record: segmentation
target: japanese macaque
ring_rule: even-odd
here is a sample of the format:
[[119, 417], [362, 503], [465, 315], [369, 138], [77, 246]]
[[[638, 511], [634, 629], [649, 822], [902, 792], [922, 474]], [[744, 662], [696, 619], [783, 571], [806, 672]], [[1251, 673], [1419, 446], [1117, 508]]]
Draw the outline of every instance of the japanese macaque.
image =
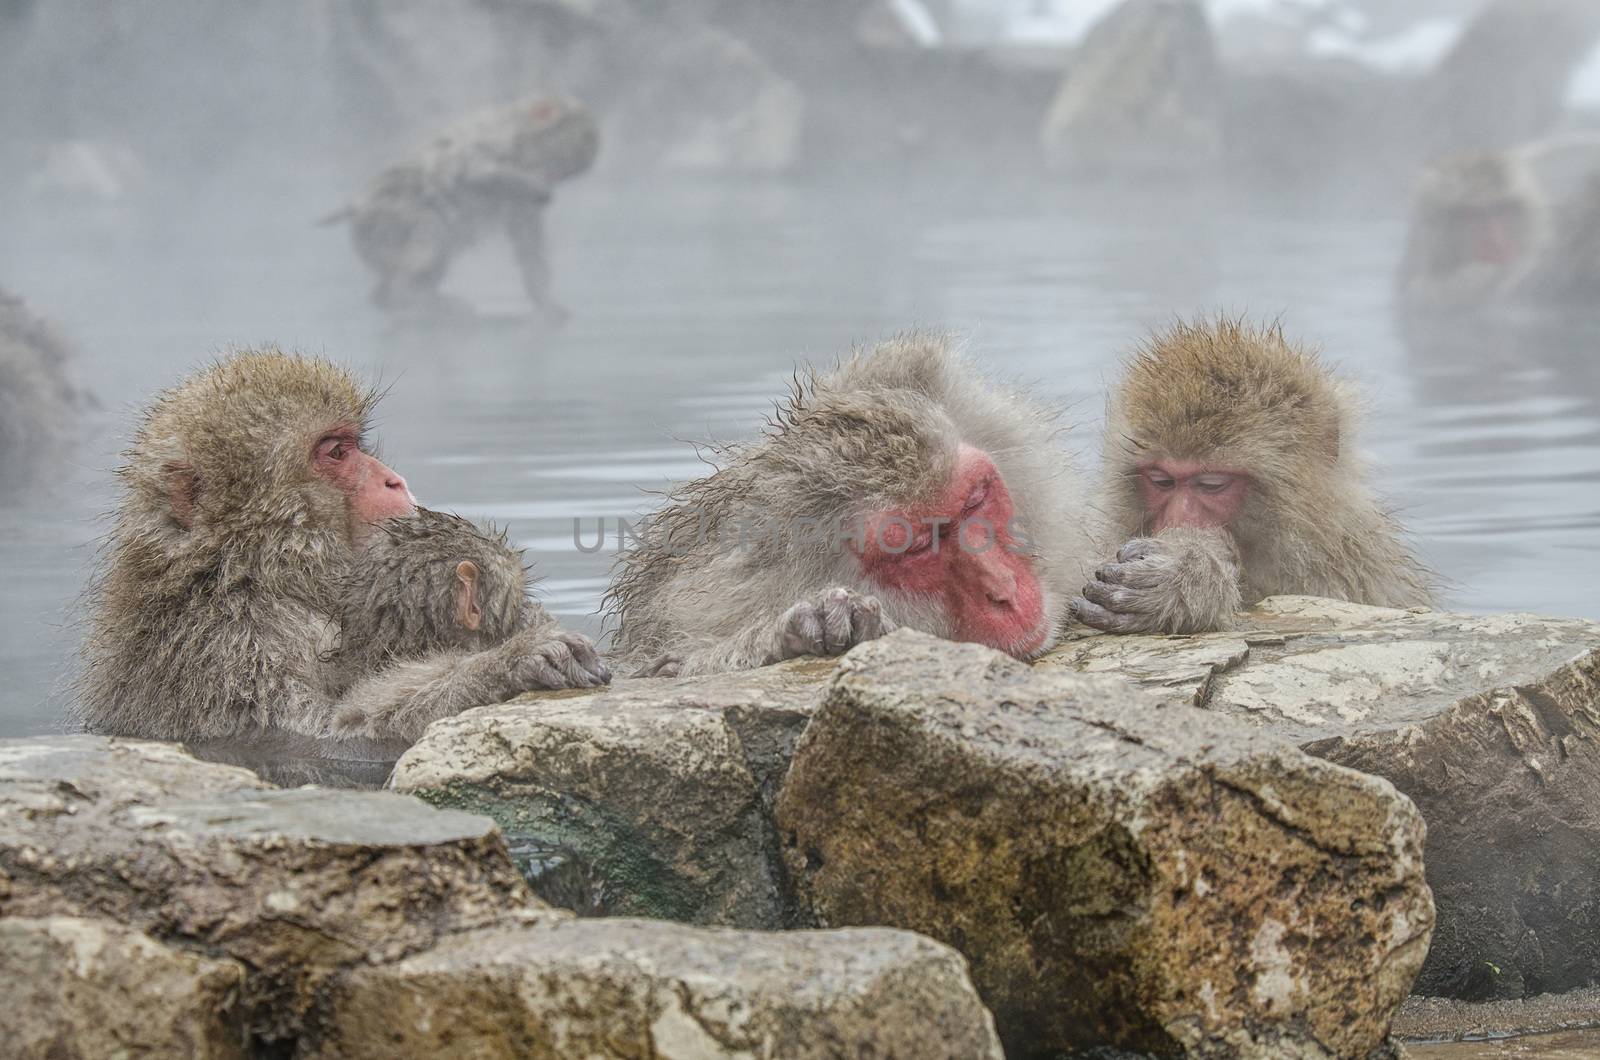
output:
[[379, 173], [361, 200], [322, 219], [325, 224], [348, 221], [355, 250], [379, 279], [371, 298], [381, 308], [400, 311], [432, 311], [448, 305], [438, 288], [453, 258], [492, 231], [506, 232], [520, 270], [525, 291], [536, 311], [558, 323], [567, 313], [552, 297], [543, 230], [543, 212], [558, 184], [590, 169], [598, 151], [598, 131], [590, 114], [577, 103], [559, 98], [541, 98], [475, 113], [443, 131], [422, 152]]
[[953, 352], [943, 336], [909, 334], [856, 354], [832, 372], [799, 379], [761, 439], [723, 449], [717, 472], [678, 488], [624, 557], [606, 601], [623, 665], [643, 674], [693, 674], [755, 667], [800, 656], [834, 656], [900, 626], [992, 646], [1022, 658], [1036, 657], [1056, 642], [1068, 599], [1087, 571], [1090, 547], [1078, 476], [1060, 445], [1054, 415], [1023, 394], [988, 381]]
[[1419, 181], [1407, 245], [1399, 280], [1401, 299], [1412, 306], [1457, 307], [1503, 296], [1516, 290], [1537, 263], [1539, 253], [1551, 240], [1551, 209], [1534, 176], [1520, 155], [1509, 152], [1471, 155], [1442, 160], [1427, 168]]
[[544, 627], [524, 629], [499, 645], [475, 652], [451, 651], [362, 673], [339, 662], [339, 617], [352, 566], [374, 540], [376, 523], [411, 516], [417, 507], [405, 480], [369, 452], [365, 427], [376, 397], [329, 362], [266, 350], [237, 352], [162, 395], [146, 411], [121, 470], [122, 494], [100, 569], [88, 592], [91, 609], [78, 692], [83, 724], [93, 732], [160, 739], [268, 741], [286, 733], [305, 737], [358, 736], [381, 740], [414, 740], [428, 722], [472, 706], [501, 701], [528, 689], [598, 685], [610, 677], [586, 640]]
[[1354, 403], [1313, 354], [1286, 341], [1278, 325], [1260, 327], [1236, 320], [1177, 324], [1147, 341], [1134, 355], [1109, 404], [1105, 455], [1108, 526], [1115, 542], [1126, 541], [1072, 604], [1077, 619], [1110, 632], [1192, 633], [1231, 628], [1241, 607], [1275, 594], [1307, 594], [1393, 608], [1427, 605], [1431, 598], [1430, 576], [1410, 554], [1394, 521], [1375, 503], [1353, 447]]
[[[421, 709], [424, 723], [434, 717], [427, 700], [394, 693], [399, 686], [430, 680], [448, 659], [470, 667], [469, 656], [495, 648], [520, 635], [563, 641], [554, 619], [529, 594], [529, 579], [520, 551], [512, 549], [503, 533], [490, 532], [454, 515], [418, 508], [413, 514], [380, 522], [344, 581], [337, 662], [351, 677], [379, 674], [348, 691], [334, 720], [335, 733], [381, 737], [418, 730], [405, 716]], [[542, 654], [525, 660], [539, 687], [560, 688], [570, 684], [557, 664]], [[610, 673], [595, 657], [589, 643], [576, 636], [563, 640], [598, 684]]]
[[0, 496], [33, 485], [52, 465], [56, 452], [71, 441], [76, 412], [86, 401], [67, 378], [68, 345], [51, 325], [30, 311], [20, 299], [0, 288]]
[[1409, 309], [1468, 311], [1505, 303], [1589, 306], [1600, 289], [1600, 138], [1568, 137], [1525, 144], [1507, 151], [1439, 160], [1426, 170], [1419, 184], [1406, 253], [1399, 276], [1400, 298]]

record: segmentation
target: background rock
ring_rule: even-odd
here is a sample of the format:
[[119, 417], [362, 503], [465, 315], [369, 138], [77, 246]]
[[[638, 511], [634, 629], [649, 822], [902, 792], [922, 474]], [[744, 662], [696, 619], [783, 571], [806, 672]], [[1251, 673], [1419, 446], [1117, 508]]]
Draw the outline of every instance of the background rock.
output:
[[6, 984], [6, 1004], [0, 1007], [0, 1036], [6, 1056], [18, 1060], [58, 1060], [75, 1057], [171, 1056], [208, 1060], [230, 1060], [247, 1056], [237, 1004], [245, 972], [239, 963], [170, 949], [142, 934], [112, 924], [69, 917], [0, 918], [0, 977]]
[[1433, 912], [1421, 865], [1422, 823], [1412, 804], [1385, 781], [1324, 763], [1236, 722], [1184, 706], [1164, 706], [1121, 679], [1036, 671], [997, 652], [902, 631], [854, 650], [842, 661], [800, 744], [777, 806], [777, 821], [803, 907], [825, 925], [890, 924], [924, 932], [963, 951], [1013, 1057], [1102, 1045], [1199, 1056], [1362, 1056], [1380, 1047], [1426, 951]]
[[1327, 760], [1385, 777], [1414, 800], [1428, 824], [1425, 864], [1439, 914], [1430, 954], [1417, 985], [1419, 992], [1479, 999], [1566, 990], [1590, 984], [1600, 973], [1600, 777], [1600, 623], [1533, 616], [1411, 613], [1308, 598], [1283, 597], [1264, 601], [1237, 632], [1190, 637], [1092, 637], [1067, 644], [1046, 663], [1082, 671], [1115, 671], [1270, 731]]
[[991, 1018], [967, 978], [964, 961], [955, 951], [904, 931], [873, 930], [771, 934], [697, 929], [645, 920], [557, 920], [535, 926], [470, 932], [395, 964], [358, 970], [341, 983], [330, 1001], [332, 1013], [303, 1055], [331, 1060], [404, 1056], [683, 1058], [782, 1056], [787, 1058], [884, 1057], [971, 1060], [1001, 1057]]

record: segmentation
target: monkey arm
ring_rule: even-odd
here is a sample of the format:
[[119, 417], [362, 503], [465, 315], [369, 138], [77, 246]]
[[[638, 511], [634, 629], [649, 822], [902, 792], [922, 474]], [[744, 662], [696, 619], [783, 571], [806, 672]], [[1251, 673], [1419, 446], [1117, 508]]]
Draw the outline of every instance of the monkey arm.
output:
[[883, 636], [897, 627], [893, 620], [883, 614], [878, 598], [837, 586], [796, 602], [779, 616], [758, 621], [740, 633], [704, 647], [691, 647], [647, 662], [641, 675], [684, 676], [755, 668], [803, 656], [832, 656], [842, 654], [857, 644]]
[[1231, 628], [1242, 605], [1239, 558], [1232, 536], [1220, 528], [1170, 528], [1151, 538], [1134, 538], [1118, 551], [1116, 561], [1101, 567], [1073, 605], [1074, 616], [1089, 626], [1114, 633], [1197, 633]]
[[611, 675], [587, 638], [546, 628], [525, 631], [496, 647], [475, 653], [444, 653], [420, 660], [399, 662], [355, 684], [335, 708], [332, 735], [415, 741], [431, 722], [473, 707], [503, 702], [525, 691], [598, 686], [609, 682]]
[[518, 265], [527, 297], [534, 307], [561, 322], [566, 316], [565, 310], [554, 301], [550, 294], [551, 278], [545, 246], [543, 212], [540, 206], [528, 205], [511, 211], [506, 218], [506, 231]]

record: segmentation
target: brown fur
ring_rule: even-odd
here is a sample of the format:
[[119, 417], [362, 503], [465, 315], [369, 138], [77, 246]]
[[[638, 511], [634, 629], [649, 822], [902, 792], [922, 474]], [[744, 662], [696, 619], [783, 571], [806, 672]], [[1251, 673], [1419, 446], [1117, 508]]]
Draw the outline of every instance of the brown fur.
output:
[[267, 349], [239, 351], [163, 394], [146, 411], [120, 472], [122, 495], [98, 573], [87, 592], [90, 611], [79, 690], [81, 720], [91, 731], [149, 738], [195, 740], [263, 739], [277, 732], [325, 737], [339, 715], [341, 735], [414, 739], [428, 720], [474, 705], [500, 701], [528, 688], [597, 683], [604, 667], [583, 665], [593, 649], [564, 640], [542, 655], [538, 645], [512, 641], [494, 651], [424, 660], [385, 685], [390, 667], [345, 690], [353, 675], [333, 663], [342, 587], [356, 557], [347, 497], [312, 471], [309, 457], [321, 435], [336, 425], [363, 432], [375, 395], [328, 361]]
[[[504, 533], [482, 529], [455, 515], [420, 508], [411, 516], [382, 522], [343, 582], [339, 657], [358, 674], [372, 671], [394, 660], [422, 658], [446, 650], [478, 651], [500, 644], [527, 627], [554, 625], [541, 606], [529, 596], [528, 574], [520, 551], [511, 548]], [[459, 611], [459, 564], [471, 563], [475, 571], [475, 599], [482, 621], [475, 630], [462, 623]]]
[[1117, 572], [1127, 594], [1125, 613], [1140, 612], [1150, 620], [1133, 626], [1186, 633], [1228, 625], [1237, 607], [1276, 594], [1308, 594], [1394, 608], [1426, 605], [1432, 600], [1431, 577], [1412, 555], [1395, 520], [1374, 500], [1353, 443], [1354, 403], [1313, 353], [1286, 340], [1279, 325], [1257, 326], [1235, 318], [1176, 324], [1151, 338], [1135, 352], [1110, 402], [1105, 456], [1109, 527], [1116, 542], [1142, 538], [1149, 531], [1137, 479], [1139, 466], [1155, 459], [1195, 460], [1249, 474], [1254, 486], [1229, 531], [1175, 528], [1134, 547], [1125, 562], [1143, 565]]
[[[825, 625], [858, 617], [863, 598], [878, 601], [883, 621], [868, 617], [877, 632], [901, 624], [946, 636], [951, 629], [940, 605], [880, 590], [864, 579], [848, 550], [782, 530], [809, 525], [829, 527], [859, 519], [870, 511], [924, 501], [949, 479], [962, 441], [989, 452], [1009, 487], [1019, 521], [1027, 528], [1051, 614], [1058, 614], [1083, 574], [1088, 547], [1077, 476], [1058, 446], [1055, 416], [1018, 392], [990, 383], [954, 352], [945, 336], [912, 333], [861, 351], [829, 374], [807, 373], [778, 408], [764, 436], [720, 449], [718, 471], [675, 490], [641, 542], [622, 557], [605, 606], [616, 627], [616, 649], [627, 665], [652, 670], [665, 657], [672, 672], [693, 673], [755, 667], [793, 654], [791, 621], [797, 607]], [[835, 643], [841, 651], [853, 641], [846, 636]]]

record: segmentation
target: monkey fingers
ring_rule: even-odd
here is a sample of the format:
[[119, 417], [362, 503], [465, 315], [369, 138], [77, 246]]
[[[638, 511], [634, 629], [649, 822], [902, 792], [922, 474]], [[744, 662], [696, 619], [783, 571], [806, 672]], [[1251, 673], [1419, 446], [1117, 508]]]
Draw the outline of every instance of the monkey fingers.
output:
[[1120, 563], [1127, 563], [1146, 558], [1161, 551], [1160, 543], [1152, 537], [1136, 537], [1127, 542], [1117, 551], [1116, 560]]
[[1170, 577], [1164, 565], [1146, 561], [1129, 562], [1105, 564], [1096, 570], [1095, 577], [1098, 582], [1107, 584], [1124, 586], [1133, 589], [1150, 589], [1155, 588]]
[[1159, 609], [1159, 600], [1156, 594], [1100, 581], [1092, 581], [1083, 588], [1083, 597], [1107, 610], [1121, 614], [1151, 614]]
[[594, 678], [601, 684], [609, 683], [612, 677], [611, 671], [601, 658], [593, 643], [587, 638], [577, 634], [562, 633], [557, 635], [559, 640], [565, 643], [571, 651], [573, 663], [576, 669]]
[[826, 655], [821, 609], [817, 603], [810, 601], [800, 601], [790, 607], [778, 620], [779, 641], [777, 651], [772, 661], [778, 661], [808, 655]]
[[1081, 597], [1074, 600], [1070, 607], [1072, 615], [1085, 625], [1110, 633], [1129, 634], [1149, 631], [1153, 626], [1147, 616], [1135, 614], [1114, 612]]

